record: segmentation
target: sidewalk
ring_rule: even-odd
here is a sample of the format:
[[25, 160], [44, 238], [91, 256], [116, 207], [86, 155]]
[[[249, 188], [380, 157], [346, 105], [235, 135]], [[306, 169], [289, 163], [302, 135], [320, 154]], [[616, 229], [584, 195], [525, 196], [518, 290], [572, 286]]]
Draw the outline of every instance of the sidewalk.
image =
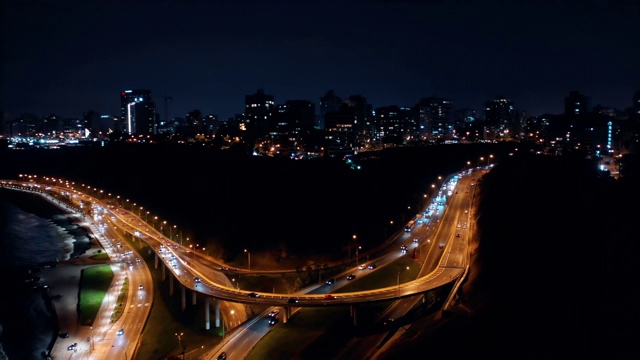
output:
[[[58, 322], [58, 334], [68, 333], [68, 338], [58, 336], [50, 352], [50, 356], [54, 359], [88, 359], [96, 344], [90, 337], [97, 335], [92, 326], [84, 326], [80, 324], [79, 309], [80, 281], [82, 270], [92, 266], [103, 264], [109, 264], [111, 260], [95, 260], [90, 258], [99, 250], [106, 251], [102, 246], [101, 235], [92, 223], [85, 219], [79, 224], [88, 229], [88, 235], [91, 239], [91, 247], [76, 259], [63, 260], [56, 266], [43, 269], [40, 274], [42, 282], [50, 287], [49, 296], [56, 297], [51, 299], [52, 306], [55, 311]], [[99, 319], [108, 306], [104, 299], [94, 325], [99, 325]], [[68, 211], [72, 211], [55, 199], [45, 196], [47, 200]], [[68, 346], [76, 344], [75, 349], [69, 351]]]

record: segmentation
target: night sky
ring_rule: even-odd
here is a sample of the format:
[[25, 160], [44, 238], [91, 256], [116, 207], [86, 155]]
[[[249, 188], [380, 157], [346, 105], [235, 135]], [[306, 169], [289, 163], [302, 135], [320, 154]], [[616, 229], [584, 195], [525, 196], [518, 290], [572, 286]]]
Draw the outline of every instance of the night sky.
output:
[[300, 98], [316, 103], [330, 89], [343, 98], [360, 94], [374, 106], [414, 106], [422, 97], [437, 96], [453, 100], [455, 109], [471, 108], [481, 113], [483, 102], [502, 95], [512, 100], [517, 109], [536, 115], [562, 112], [564, 98], [574, 89], [589, 97], [591, 107], [598, 104], [622, 110], [631, 106], [633, 94], [640, 90], [640, 6], [633, 1], [413, 1], [408, 3], [389, 1], [266, 1], [30, 1], [3, 0], [2, 37], [4, 71], [2, 105], [8, 120], [28, 112], [41, 116], [55, 114], [65, 117], [81, 117], [83, 112], [93, 110], [103, 114], [119, 115], [119, 93], [127, 89], [150, 89], [160, 115], [165, 118], [163, 95], [171, 96], [169, 117], [183, 116], [194, 108], [224, 119], [244, 111], [244, 96], [262, 88], [279, 103]]

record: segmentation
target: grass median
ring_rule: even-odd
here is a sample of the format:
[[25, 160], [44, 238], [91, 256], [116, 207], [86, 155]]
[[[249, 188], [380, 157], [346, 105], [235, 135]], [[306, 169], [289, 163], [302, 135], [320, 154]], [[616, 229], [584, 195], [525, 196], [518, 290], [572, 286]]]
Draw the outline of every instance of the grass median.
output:
[[[358, 330], [353, 324], [348, 305], [323, 308], [301, 308], [286, 324], [282, 323], [272, 329], [253, 349], [246, 360], [254, 360], [270, 358], [277, 359], [312, 358], [331, 358], [337, 353], [357, 334]], [[395, 286], [398, 282], [402, 283], [416, 279], [420, 269], [420, 265], [408, 257], [403, 257], [364, 276], [359, 277], [331, 293], [337, 294], [347, 292], [363, 291], [379, 288]], [[361, 305], [359, 309], [359, 317], [361, 326], [365, 327], [374, 322], [377, 318], [394, 300]], [[369, 270], [359, 270], [360, 276], [364, 272]]]
[[103, 300], [114, 276], [112, 271], [110, 265], [95, 265], [82, 270], [80, 289], [80, 299], [79, 303], [80, 313], [80, 321], [82, 325], [92, 326], [94, 322]]

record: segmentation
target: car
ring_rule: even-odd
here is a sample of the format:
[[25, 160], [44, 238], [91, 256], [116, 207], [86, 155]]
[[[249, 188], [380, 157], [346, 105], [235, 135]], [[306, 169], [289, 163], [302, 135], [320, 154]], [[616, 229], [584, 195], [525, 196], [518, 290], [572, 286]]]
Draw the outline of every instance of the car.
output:
[[249, 294], [248, 292], [248, 296], [254, 298], [258, 298], [260, 295], [258, 293], [254, 292], [250, 292]]
[[59, 336], [61, 338], [67, 338], [69, 337], [69, 333], [67, 332], [62, 332], [64, 333], [60, 333]]
[[347, 280], [352, 280], [356, 278], [356, 275], [355, 274], [351, 274], [347, 276]]
[[224, 266], [220, 267], [220, 270], [223, 271], [228, 271], [229, 269], [228, 267]]
[[328, 279], [326, 282], [327, 285], [331, 285], [335, 283], [336, 279], [334, 278], [330, 278], [332, 279]]
[[117, 335], [120, 336], [124, 335], [124, 329], [120, 329], [117, 331]]
[[376, 268], [378, 266], [375, 264], [370, 264], [368, 267], [369, 270], [372, 270]]
[[406, 245], [402, 245], [401, 248], [401, 253], [403, 254], [407, 252], [407, 247]]
[[414, 238], [413, 241], [414, 243], [418, 243], [419, 241], [419, 239], [418, 238]]
[[391, 318], [389, 319], [388, 319], [383, 322], [383, 326], [388, 327], [392, 325], [393, 325], [395, 320]]
[[273, 317], [271, 318], [270, 318], [268, 323], [269, 323], [270, 326], [272, 326], [278, 323], [279, 321], [278, 317]]
[[145, 287], [141, 284], [140, 283], [138, 289], [141, 290], [145, 289], [143, 288]]
[[444, 248], [445, 244], [443, 243], [442, 242], [439, 246], [440, 249]]
[[327, 300], [332, 300], [336, 299], [336, 297], [330, 294], [325, 294], [324, 299]]
[[287, 302], [287, 303], [292, 304], [298, 303], [298, 299], [296, 298], [289, 298]]
[[76, 350], [77, 348], [77, 343], [74, 343], [70, 345], [66, 348], [69, 350]]
[[360, 270], [363, 270], [367, 267], [365, 265], [361, 265], [357, 268]]
[[136, 258], [136, 262], [140, 263], [138, 262], [142, 261], [138, 258]]
[[278, 310], [271, 310], [273, 311], [269, 312], [268, 316], [271, 317], [276, 317], [278, 316], [280, 311]]
[[460, 237], [460, 236], [459, 232], [457, 235], [456, 233], [456, 237]]
[[226, 352], [223, 352], [218, 355], [217, 360], [225, 360], [227, 359], [227, 355]]
[[198, 277], [194, 277], [194, 282], [199, 283], [201, 282], [201, 279]]

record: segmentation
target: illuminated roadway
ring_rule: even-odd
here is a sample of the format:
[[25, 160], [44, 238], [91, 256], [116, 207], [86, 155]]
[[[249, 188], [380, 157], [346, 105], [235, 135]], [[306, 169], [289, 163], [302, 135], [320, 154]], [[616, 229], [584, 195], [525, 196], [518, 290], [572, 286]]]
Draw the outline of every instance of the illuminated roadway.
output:
[[[431, 231], [438, 230], [429, 243], [421, 236], [418, 245], [420, 252], [428, 251], [418, 279], [394, 286], [356, 292], [341, 293], [331, 300], [324, 299], [325, 294], [300, 293], [294, 294], [259, 293], [259, 297], [249, 297], [251, 291], [235, 289], [225, 274], [217, 269], [224, 265], [198, 252], [193, 252], [189, 249], [169, 240], [128, 211], [110, 206], [101, 206], [104, 215], [117, 227], [133, 234], [151, 247], [159, 259], [180, 283], [191, 290], [222, 300], [238, 303], [286, 307], [313, 307], [342, 306], [405, 298], [424, 293], [453, 281], [463, 274], [467, 261], [466, 237], [468, 233], [470, 196], [472, 192], [466, 193], [471, 187], [471, 176], [464, 176], [444, 203], [437, 207], [440, 217], [446, 211], [446, 216], [437, 224], [430, 224]], [[409, 255], [415, 245], [411, 240], [427, 230], [419, 226], [411, 232], [397, 235], [389, 246], [397, 246], [396, 250], [366, 263], [376, 263], [380, 268], [406, 254], [400, 251], [399, 244], [407, 244]], [[132, 332], [131, 336], [139, 335], [149, 311], [143, 316], [126, 316], [125, 335], [115, 339], [112, 351], [116, 359], [118, 351], [127, 352], [128, 346], [136, 345], [137, 341], [128, 341], [127, 328]], [[137, 286], [132, 287], [127, 304], [131, 307], [149, 308], [145, 303], [145, 296], [137, 293]], [[336, 276], [337, 281], [333, 288], [339, 287], [347, 274], [354, 273], [361, 277], [372, 271], [360, 272], [355, 267]], [[88, 195], [63, 187], [55, 187], [59, 191], [71, 191], [84, 197]], [[179, 265], [174, 268], [170, 258], [170, 254], [174, 254]], [[32, 182], [13, 182], [14, 185], [34, 186]], [[263, 320], [263, 316], [256, 316], [247, 326]], [[248, 326], [228, 335], [227, 342]], [[132, 285], [143, 282], [135, 277], [132, 272]], [[97, 205], [102, 203], [97, 199], [91, 198], [90, 202]], [[294, 304], [287, 302], [294, 296], [298, 302]], [[199, 277], [202, 282], [196, 283], [193, 277]], [[443, 187], [440, 192], [445, 194], [448, 190]], [[432, 216], [431, 222], [436, 222], [437, 216]], [[106, 336], [116, 336], [114, 330]], [[466, 180], [470, 185], [463, 185]], [[147, 285], [150, 292], [152, 285]], [[451, 180], [443, 185], [451, 184]]]

